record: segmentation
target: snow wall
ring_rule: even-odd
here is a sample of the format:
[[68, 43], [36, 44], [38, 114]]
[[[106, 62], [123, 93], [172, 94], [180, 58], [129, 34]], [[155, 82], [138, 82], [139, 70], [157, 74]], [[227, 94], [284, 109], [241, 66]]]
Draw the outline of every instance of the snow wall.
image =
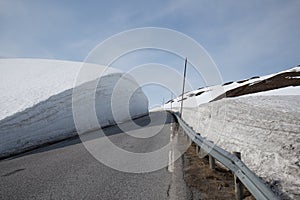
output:
[[[244, 97], [223, 99], [218, 101], [207, 103], [195, 108], [187, 108], [183, 110], [183, 119], [196, 131], [208, 139], [213, 141], [219, 146], [230, 152], [236, 151], [241, 152], [243, 162], [254, 172], [279, 188], [278, 194], [284, 200], [287, 193], [289, 197], [296, 199], [300, 199], [300, 128], [300, 101], [299, 96], [266, 96]], [[281, 193], [280, 190], [286, 193]]]
[[[73, 136], [77, 134], [73, 118], [72, 101], [72, 94], [73, 90], [72, 88], [55, 95], [37, 104], [22, 111], [5, 118], [0, 121], [0, 158], [4, 157], [51, 142], [58, 141]], [[93, 87], [94, 83], [92, 81], [78, 86], [80, 92], [76, 95], [81, 96], [74, 101], [79, 101], [80, 107], [76, 110], [83, 110], [80, 117], [87, 122], [87, 126], [84, 127], [85, 131], [93, 130], [97, 128], [96, 124], [89, 123], [89, 114], [83, 114], [89, 112], [87, 102], [91, 102], [86, 98], [90, 98], [90, 93], [95, 93], [94, 102], [95, 109], [99, 124], [103, 127], [144, 115], [148, 114], [148, 100], [144, 93], [134, 80], [127, 77], [122, 77], [122, 85], [118, 84], [118, 93], [113, 97], [118, 99], [114, 101], [114, 108], [116, 108], [113, 116], [111, 105], [111, 100], [114, 88], [122, 76], [122, 73], [114, 73], [102, 77], [96, 88], [96, 93]], [[117, 108], [124, 108], [125, 103], [129, 103], [129, 111], [125, 112], [124, 109]], [[123, 102], [127, 99], [130, 102]]]

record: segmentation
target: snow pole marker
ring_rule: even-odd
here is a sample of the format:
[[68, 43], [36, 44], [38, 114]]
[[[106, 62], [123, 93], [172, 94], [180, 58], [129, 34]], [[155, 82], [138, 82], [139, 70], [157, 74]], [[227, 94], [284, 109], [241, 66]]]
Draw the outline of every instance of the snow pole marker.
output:
[[181, 104], [180, 113], [180, 117], [182, 117], [183, 103], [184, 92], [185, 86], [186, 73], [187, 61], [187, 57], [185, 60], [184, 71], [183, 84], [182, 93]]

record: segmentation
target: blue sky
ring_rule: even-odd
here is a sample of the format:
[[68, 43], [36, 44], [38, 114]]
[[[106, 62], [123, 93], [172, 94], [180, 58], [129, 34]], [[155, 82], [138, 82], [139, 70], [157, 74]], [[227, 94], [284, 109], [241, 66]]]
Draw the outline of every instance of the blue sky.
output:
[[[194, 0], [144, 1], [140, 0], [132, 1], [72, 1], [63, 0], [59, 1], [29, 0], [24, 1], [2, 0], [0, 4], [0, 58], [23, 57], [83, 61], [90, 51], [98, 44], [107, 38], [122, 31], [140, 27], [162, 27], [177, 30], [191, 37], [201, 44], [208, 52], [217, 65], [224, 81], [242, 79], [257, 75], [273, 73], [300, 64], [300, 43], [299, 39], [300, 33], [300, 0], [253, 0], [249, 1], [227, 0]], [[156, 61], [152, 55], [151, 59], [140, 59], [139, 62]], [[151, 104], [161, 103], [161, 99], [157, 97]], [[178, 60], [177, 65], [183, 65], [183, 61]], [[202, 82], [194, 84], [200, 87]], [[156, 60], [162, 62], [161, 56]], [[187, 73], [193, 75], [192, 70]]]

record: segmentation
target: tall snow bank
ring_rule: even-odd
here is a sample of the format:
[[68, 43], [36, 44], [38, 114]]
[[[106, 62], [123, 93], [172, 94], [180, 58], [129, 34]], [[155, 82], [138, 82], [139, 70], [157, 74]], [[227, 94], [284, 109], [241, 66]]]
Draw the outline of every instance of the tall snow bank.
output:
[[[0, 114], [0, 120], [12, 115], [36, 104], [64, 91], [73, 87], [75, 79], [83, 63], [77, 62], [39, 59], [0, 59], [0, 107], [1, 105]], [[95, 65], [91, 64], [89, 65], [93, 66]]]
[[300, 185], [300, 101], [299, 96], [257, 96], [253, 97], [241, 97], [229, 99], [224, 99], [214, 102], [204, 104], [196, 108], [186, 108], [183, 112], [183, 119], [202, 135], [211, 140], [221, 147], [230, 152], [235, 151], [239, 151], [242, 155], [242, 159], [250, 169], [260, 176], [271, 182], [278, 184], [279, 182], [279, 187], [291, 197], [295, 199], [300, 199], [300, 193], [299, 191]]
[[[74, 123], [72, 105], [72, 96], [74, 81], [83, 63], [76, 62], [30, 59], [0, 59], [1, 80], [0, 89], [1, 100], [0, 127], [0, 157], [23, 151], [30, 148], [49, 142], [60, 140], [77, 134]], [[94, 104], [89, 106], [94, 106], [99, 125], [105, 126], [143, 115], [148, 114], [148, 101], [146, 97], [135, 81], [129, 77], [123, 77], [121, 73], [112, 73], [101, 78], [94, 92], [92, 81], [80, 85], [77, 95], [81, 98], [75, 98], [75, 102], [79, 103], [77, 108], [83, 110], [81, 117], [85, 120], [87, 125], [84, 130], [92, 130], [98, 127], [94, 124], [89, 123], [89, 115], [84, 113], [88, 113], [87, 104], [90, 93], [95, 93]], [[123, 83], [118, 85], [119, 89], [117, 94], [114, 93], [114, 108], [122, 108], [127, 103], [129, 103], [129, 111], [125, 112], [124, 109], [115, 109], [114, 114], [112, 113], [111, 100], [114, 89], [121, 79]], [[130, 102], [123, 102], [128, 98]]]

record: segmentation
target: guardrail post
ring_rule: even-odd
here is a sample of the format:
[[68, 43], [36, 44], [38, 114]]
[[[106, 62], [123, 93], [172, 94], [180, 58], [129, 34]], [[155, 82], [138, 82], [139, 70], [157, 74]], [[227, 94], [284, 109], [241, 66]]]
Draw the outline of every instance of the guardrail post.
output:
[[191, 144], [191, 140], [188, 134], [185, 132], [185, 136], [188, 143], [189, 144]]
[[179, 124], [175, 122], [171, 124], [173, 124], [173, 130], [177, 131], [178, 133], [179, 129]]
[[195, 142], [196, 148], [196, 153], [198, 156], [199, 151], [200, 151], [199, 147]]
[[[210, 169], [215, 170], [215, 158], [209, 154], [208, 153], [209, 159], [209, 165]], [[211, 141], [210, 141], [210, 142], [214, 143]]]
[[181, 126], [179, 124], [179, 129], [178, 130], [179, 134], [183, 135], [183, 130]]
[[[240, 181], [236, 175], [234, 175], [235, 189], [236, 200], [242, 200], [244, 196], [243, 191], [243, 185], [241, 181]], [[239, 158], [240, 160], [241, 158], [241, 153], [239, 152], [233, 152], [233, 154]]]
[[209, 156], [209, 165], [210, 169], [214, 170], [215, 168], [215, 158], [210, 155]]

